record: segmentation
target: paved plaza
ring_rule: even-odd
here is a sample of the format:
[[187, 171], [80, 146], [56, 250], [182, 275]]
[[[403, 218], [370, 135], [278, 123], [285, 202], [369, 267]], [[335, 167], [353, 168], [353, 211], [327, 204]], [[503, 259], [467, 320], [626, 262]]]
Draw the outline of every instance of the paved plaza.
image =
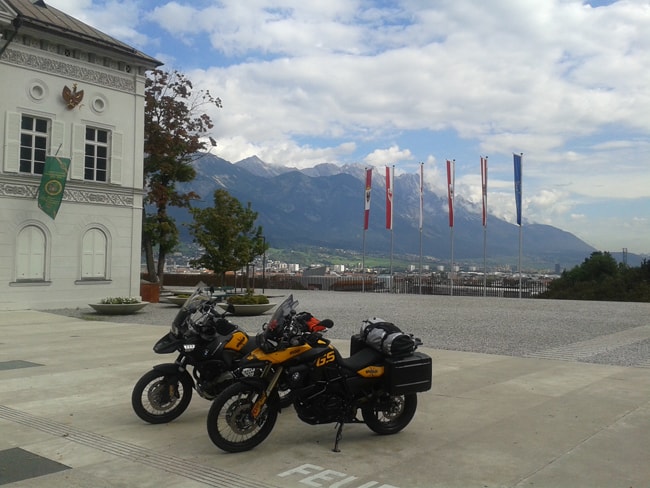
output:
[[[137, 379], [153, 365], [174, 359], [152, 353], [153, 343], [166, 332], [176, 309], [166, 304], [151, 304], [140, 315], [110, 319], [83, 310], [69, 311], [0, 310], [0, 485], [15, 487], [159, 487], [326, 487], [339, 488], [478, 487], [650, 487], [650, 373], [648, 347], [650, 339], [650, 304], [386, 295], [295, 291], [301, 309], [335, 321], [331, 336], [345, 354], [350, 333], [356, 332], [365, 317], [377, 315], [423, 337], [424, 351], [433, 357], [433, 389], [420, 395], [417, 415], [407, 428], [395, 436], [378, 436], [363, 425], [345, 426], [340, 453], [331, 452], [335, 435], [334, 425], [310, 426], [299, 421], [291, 408], [282, 412], [271, 436], [254, 450], [239, 454], [224, 454], [208, 440], [205, 423], [209, 403], [195, 395], [187, 412], [169, 425], [148, 425], [135, 416], [130, 407], [130, 392]], [[258, 330], [265, 317], [235, 318], [252, 334]]]

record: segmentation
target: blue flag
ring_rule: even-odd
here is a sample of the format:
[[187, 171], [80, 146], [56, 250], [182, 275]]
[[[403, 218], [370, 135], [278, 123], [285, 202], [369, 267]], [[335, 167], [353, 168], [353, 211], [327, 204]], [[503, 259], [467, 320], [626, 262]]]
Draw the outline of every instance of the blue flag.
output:
[[522, 155], [513, 154], [514, 166], [514, 176], [515, 198], [516, 203], [517, 223], [520, 227], [522, 218], [521, 216], [522, 212], [521, 208], [522, 200]]

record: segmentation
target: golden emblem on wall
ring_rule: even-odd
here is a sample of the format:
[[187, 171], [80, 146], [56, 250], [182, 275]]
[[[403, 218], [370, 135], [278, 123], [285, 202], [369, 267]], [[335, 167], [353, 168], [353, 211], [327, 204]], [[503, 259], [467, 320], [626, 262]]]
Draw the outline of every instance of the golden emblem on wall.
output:
[[81, 103], [83, 99], [84, 94], [84, 90], [77, 91], [77, 83], [73, 83], [72, 91], [67, 85], [63, 87], [62, 96], [66, 104], [67, 108], [71, 110]]

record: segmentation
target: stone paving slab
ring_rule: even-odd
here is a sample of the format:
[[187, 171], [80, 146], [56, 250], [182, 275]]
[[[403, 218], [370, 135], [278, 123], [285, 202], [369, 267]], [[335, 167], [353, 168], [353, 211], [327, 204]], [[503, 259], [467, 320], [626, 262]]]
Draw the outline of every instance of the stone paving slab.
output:
[[[47, 312], [0, 312], [0, 361], [25, 361], [44, 364], [38, 367], [0, 370], [0, 450], [17, 448], [71, 468], [5, 485], [12, 487], [219, 487], [330, 487], [334, 488], [483, 487], [650, 487], [650, 466], [646, 460], [650, 447], [650, 375], [648, 369], [426, 348], [422, 350], [433, 357], [433, 389], [420, 395], [417, 415], [406, 429], [395, 436], [378, 436], [363, 425], [345, 426], [340, 453], [333, 453], [334, 425], [310, 426], [299, 421], [291, 409], [283, 411], [271, 436], [253, 451], [239, 454], [222, 453], [209, 440], [204, 423], [210, 403], [196, 396], [182, 417], [167, 425], [148, 425], [135, 416], [130, 407], [130, 392], [137, 379], [153, 365], [168, 359], [152, 353], [151, 346], [166, 331], [155, 325], [132, 325], [74, 319], [54, 320]], [[347, 352], [347, 342], [338, 339], [335, 344]]]

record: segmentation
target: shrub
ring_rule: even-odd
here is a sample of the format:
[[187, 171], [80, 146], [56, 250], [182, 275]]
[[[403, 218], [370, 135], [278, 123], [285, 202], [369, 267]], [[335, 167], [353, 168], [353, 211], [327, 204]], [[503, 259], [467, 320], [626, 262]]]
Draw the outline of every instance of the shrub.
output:
[[139, 299], [132, 297], [109, 297], [101, 299], [100, 304], [131, 304], [140, 303]]
[[236, 305], [245, 305], [264, 304], [268, 304], [269, 302], [268, 298], [264, 295], [257, 295], [253, 294], [253, 290], [248, 289], [245, 295], [234, 295], [227, 298], [227, 302]]

